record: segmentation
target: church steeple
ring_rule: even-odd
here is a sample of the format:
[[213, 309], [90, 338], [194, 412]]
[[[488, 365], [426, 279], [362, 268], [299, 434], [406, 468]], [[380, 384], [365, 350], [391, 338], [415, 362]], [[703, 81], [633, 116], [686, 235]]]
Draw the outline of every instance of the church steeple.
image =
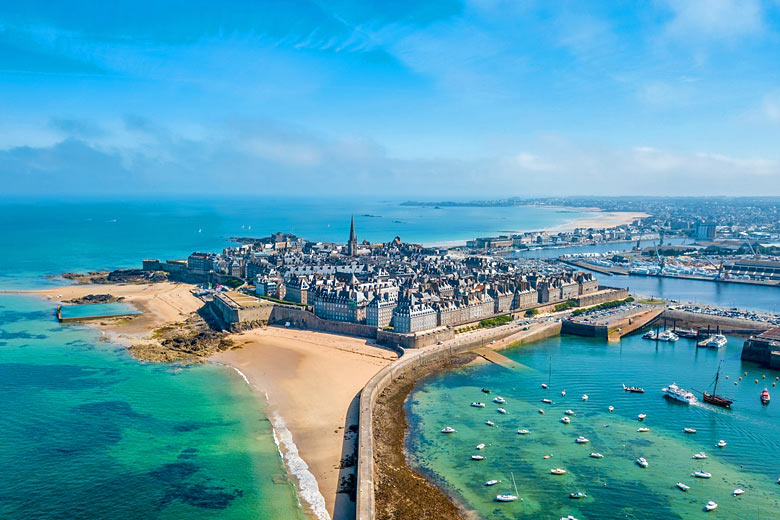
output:
[[354, 216], [352, 216], [351, 220], [349, 240], [348, 239], [347, 250], [349, 256], [357, 256], [357, 239], [355, 231], [354, 222]]

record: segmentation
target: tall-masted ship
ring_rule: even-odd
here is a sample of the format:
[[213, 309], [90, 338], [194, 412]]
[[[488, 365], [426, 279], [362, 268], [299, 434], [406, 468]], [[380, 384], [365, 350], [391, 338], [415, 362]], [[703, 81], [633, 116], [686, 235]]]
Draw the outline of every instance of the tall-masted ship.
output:
[[717, 388], [719, 380], [719, 374], [723, 360], [721, 360], [712, 385], [712, 393], [702, 392], [704, 401], [714, 405], [726, 408], [730, 408], [733, 400], [717, 394]]

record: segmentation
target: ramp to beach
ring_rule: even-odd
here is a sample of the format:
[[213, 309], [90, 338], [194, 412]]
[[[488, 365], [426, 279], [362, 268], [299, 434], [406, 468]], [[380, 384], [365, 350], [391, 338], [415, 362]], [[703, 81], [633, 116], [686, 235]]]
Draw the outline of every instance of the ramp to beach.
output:
[[519, 363], [488, 347], [484, 347], [475, 350], [474, 352], [489, 362], [502, 366], [511, 370], [530, 370], [530, 368], [525, 365]]

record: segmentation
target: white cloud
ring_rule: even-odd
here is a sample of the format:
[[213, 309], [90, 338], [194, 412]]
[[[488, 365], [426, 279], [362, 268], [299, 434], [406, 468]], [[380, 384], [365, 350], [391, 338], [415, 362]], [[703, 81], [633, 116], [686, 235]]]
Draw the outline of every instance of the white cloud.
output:
[[703, 39], [735, 38], [753, 35], [764, 31], [765, 27], [761, 0], [664, 0], [660, 2], [672, 13], [672, 18], [666, 26], [666, 30], [669, 35], [682, 40]]

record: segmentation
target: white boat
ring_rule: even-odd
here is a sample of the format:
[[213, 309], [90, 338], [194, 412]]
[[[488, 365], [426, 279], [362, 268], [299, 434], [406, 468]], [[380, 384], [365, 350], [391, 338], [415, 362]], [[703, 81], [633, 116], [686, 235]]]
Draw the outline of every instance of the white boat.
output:
[[639, 421], [643, 421], [646, 417], [647, 415], [643, 413], [639, 414], [638, 414], [637, 418]]
[[705, 452], [700, 452], [693, 455], [692, 458], [700, 460], [708, 458], [708, 457]]
[[677, 386], [676, 383], [673, 383], [668, 386], [663, 388], [664, 396], [683, 403], [690, 404], [696, 402], [696, 398], [694, 394], [684, 389]]
[[565, 424], [570, 424], [571, 421], [569, 417], [565, 416], [561, 418], [561, 422]]
[[697, 346], [701, 347], [712, 348], [718, 349], [726, 346], [728, 339], [722, 334], [715, 334], [699, 342]]
[[567, 415], [570, 415], [571, 416], [576, 414], [571, 410], [570, 409], [563, 412]]
[[485, 486], [492, 486], [500, 482], [500, 480], [489, 480], [485, 482]]
[[745, 493], [746, 492], [742, 489], [740, 488], [733, 490], [733, 496], [739, 496]]
[[667, 330], [660, 333], [657, 338], [659, 341], [668, 342], [675, 342], [679, 340], [679, 338], [672, 330]]
[[677, 482], [676, 486], [683, 491], [688, 491], [690, 488], [691, 487], [681, 482]]
[[454, 433], [457, 431], [453, 428], [448, 426], [441, 430], [441, 433], [448, 434]]
[[636, 462], [639, 466], [643, 468], [647, 468], [649, 465], [648, 461], [645, 458], [641, 457], [637, 459]]
[[484, 422], [486, 423], [485, 424], [492, 427], [495, 426], [495, 423], [489, 420], [488, 420]]
[[595, 452], [594, 453], [590, 453], [590, 457], [593, 458], [600, 459], [604, 457], [603, 454]]
[[716, 502], [712, 501], [708, 501], [708, 502], [705, 506], [705, 510], [708, 512], [715, 510], [718, 506], [718, 505]]
[[471, 405], [473, 407], [485, 408], [485, 404], [481, 402], [472, 402]]
[[565, 396], [566, 395], [566, 391], [564, 390], [561, 391], [561, 396]]
[[649, 427], [641, 427], [639, 428], [638, 428], [637, 432], [642, 432], [642, 433], [651, 431]]
[[588, 495], [582, 492], [577, 492], [575, 493], [570, 493], [569, 497], [572, 499], [577, 499], [586, 498], [587, 496]]
[[651, 330], [643, 334], [642, 338], [645, 339], [652, 340], [656, 340], [657, 338], [656, 332], [652, 330]]
[[504, 404], [506, 401], [503, 397], [499, 396], [498, 396], [493, 399], [493, 402], [500, 404]]
[[581, 444], [589, 443], [590, 442], [587, 438], [583, 436], [579, 436], [575, 441], [576, 443]]
[[578, 520], [577, 518], [572, 515], [569, 515], [565, 517], [561, 517], [560, 520]]
[[485, 448], [485, 444], [483, 443], [479, 443], [481, 444], [476, 445], [476, 449], [479, 450], [481, 450]]
[[543, 409], [539, 409], [538, 412], [539, 414], [543, 414], [545, 413]]
[[610, 413], [614, 411], [614, 406], [610, 405], [608, 408], [608, 410]]
[[684, 433], [689, 434], [694, 434], [698, 431], [696, 430], [697, 429], [685, 427], [687, 428], [684, 428]]
[[726, 446], [727, 444], [728, 443], [724, 440], [720, 440], [717, 444], [717, 447], [722, 448]]
[[515, 491], [515, 494], [505, 493], [496, 495], [496, 501], [503, 502], [510, 502], [518, 500], [519, 495], [513, 473], [511, 475]]
[[481, 455], [472, 455], [471, 458], [473, 460], [479, 461], [484, 460], [485, 457]]
[[552, 401], [550, 399], [544, 398], [540, 401], [547, 404], [552, 404]]
[[554, 468], [550, 470], [550, 473], [556, 475], [562, 475], [566, 474], [566, 470], [565, 470], [561, 468]]
[[547, 389], [548, 387], [548, 385], [544, 383], [542, 383], [541, 386], [543, 389]]
[[580, 398], [584, 401], [586, 401], [590, 398], [589, 397], [587, 394], [583, 394], [582, 398]]
[[501, 408], [497, 408], [497, 412], [502, 414], [506, 414], [508, 413], [506, 409], [499, 407]]
[[530, 434], [530, 430], [525, 429], [521, 429], [516, 432], [521, 435], [526, 435]]
[[701, 470], [696, 472], [692, 475], [698, 478], [707, 479], [711, 478], [712, 477], [711, 473], [705, 472]]

